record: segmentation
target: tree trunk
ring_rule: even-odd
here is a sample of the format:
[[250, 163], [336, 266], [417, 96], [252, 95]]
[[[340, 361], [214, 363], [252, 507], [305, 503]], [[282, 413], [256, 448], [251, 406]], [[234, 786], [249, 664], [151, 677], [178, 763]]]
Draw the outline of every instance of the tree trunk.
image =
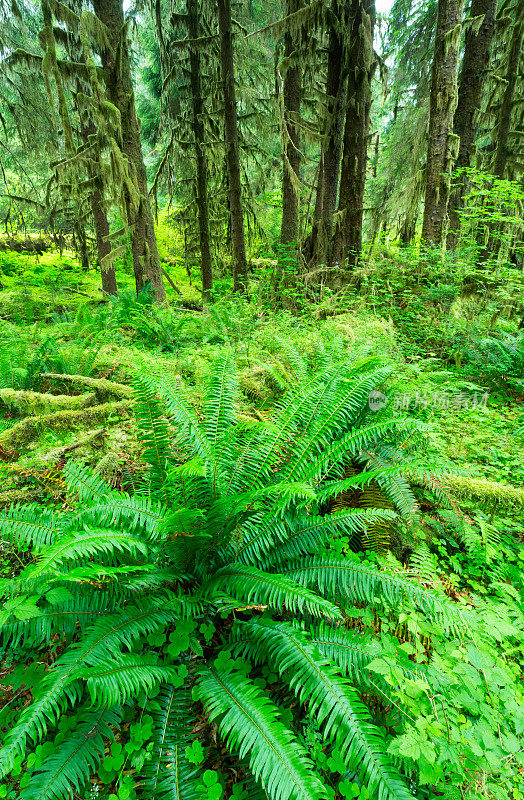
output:
[[[512, 25], [512, 34], [510, 39], [504, 79], [504, 90], [500, 107], [497, 116], [497, 122], [492, 131], [491, 136], [494, 143], [494, 152], [491, 170], [498, 179], [508, 178], [507, 169], [509, 153], [508, 143], [515, 104], [514, 94], [519, 72], [519, 64], [524, 33], [524, 26], [517, 21]], [[488, 231], [479, 231], [479, 238], [485, 239], [487, 233], [487, 242], [478, 255], [477, 264], [478, 268], [485, 269], [488, 261], [498, 259], [504, 231], [504, 224], [492, 220], [488, 225]], [[493, 215], [496, 210], [494, 202], [488, 199], [487, 208]]]
[[460, 46], [464, 0], [439, 0], [430, 97], [430, 113], [426, 178], [426, 191], [422, 235], [425, 242], [440, 245], [444, 237], [451, 183], [450, 173], [457, 154], [458, 138], [453, 132], [453, 122], [457, 101], [457, 69]]
[[[104, 263], [105, 257], [111, 253], [111, 244], [109, 238], [110, 229], [102, 192], [95, 183], [90, 195], [90, 202], [97, 245], [97, 253], [101, 274], [102, 290], [106, 293], [114, 295], [118, 294], [114, 263]], [[82, 116], [80, 105], [75, 94], [75, 101], [79, 115], [82, 140], [86, 149], [90, 143], [90, 136], [96, 133], [94, 123], [85, 121]], [[89, 178], [96, 179], [94, 166], [89, 161], [88, 168]], [[77, 56], [79, 64], [82, 58]], [[80, 87], [77, 88], [80, 93]]]
[[518, 79], [519, 65], [524, 33], [524, 26], [515, 21], [512, 27], [512, 34], [505, 78], [506, 82], [497, 124], [493, 132], [496, 137], [492, 171], [499, 179], [505, 179], [508, 156], [508, 142], [511, 126], [515, 89]]
[[101, 272], [102, 290], [106, 293], [114, 295], [118, 294], [114, 264], [105, 265], [103, 259], [111, 253], [111, 245], [109, 239], [110, 229], [106, 211], [104, 206], [102, 194], [97, 187], [91, 192], [91, 205], [97, 244], [97, 253]]
[[375, 0], [350, 0], [348, 60], [347, 99], [338, 209], [340, 216], [334, 234], [332, 261], [334, 265], [346, 264], [349, 269], [354, 268], [362, 251], [362, 235], [363, 211], [371, 105], [372, 101], [371, 83], [376, 63], [373, 47], [373, 38], [375, 19]]
[[221, 76], [224, 101], [226, 158], [228, 177], [228, 190], [233, 258], [233, 276], [234, 290], [246, 295], [248, 290], [247, 267], [243, 214], [238, 135], [232, 31], [230, 0], [218, 0]]
[[[201, 62], [200, 53], [197, 47], [190, 45], [189, 51], [191, 95], [192, 99], [193, 129], [195, 143], [197, 204], [201, 261], [201, 269], [203, 298], [205, 302], [210, 300], [213, 286], [213, 276], [209, 226], [208, 181], [206, 160], [204, 152], [204, 141], [203, 104], [201, 86]], [[198, 8], [197, 0], [187, 0], [188, 28], [190, 38], [194, 40], [199, 37]]]
[[[490, 63], [490, 51], [495, 29], [495, 18], [497, 7], [497, 0], [472, 0], [470, 14], [472, 18], [484, 15], [480, 28], [468, 27], [465, 38], [465, 48], [460, 76], [458, 95], [458, 102], [454, 117], [454, 132], [460, 139], [458, 153], [455, 165], [456, 170], [473, 167], [476, 150], [477, 124], [477, 113], [480, 108], [483, 89]], [[453, 248], [457, 245], [460, 222], [459, 212], [463, 207], [463, 198], [468, 189], [468, 181], [466, 173], [458, 177], [457, 184], [452, 193], [449, 206], [450, 229], [447, 239], [447, 246]]]
[[[318, 210], [312, 233], [313, 255], [312, 261], [316, 265], [324, 263], [328, 267], [330, 266], [333, 241], [333, 217], [336, 207], [339, 188], [340, 166], [344, 128], [343, 90], [345, 79], [343, 72], [344, 50], [339, 27], [333, 23], [330, 32], [326, 79], [326, 127], [320, 162], [317, 189]], [[337, 0], [333, 0], [332, 11], [342, 27], [344, 11]]]
[[[300, 66], [295, 57], [295, 62], [287, 66], [283, 79], [282, 93], [283, 97], [283, 139], [282, 143], [283, 153], [282, 197], [281, 244], [286, 245], [298, 244], [299, 235], [299, 193], [298, 184], [300, 177], [301, 156], [300, 151], [300, 134], [298, 124], [301, 108], [301, 97], [302, 83]], [[286, 31], [284, 37], [284, 58], [286, 63], [296, 55], [298, 44], [294, 39], [290, 31]], [[286, 9], [286, 16], [294, 13], [300, 9], [300, 0], [287, 0]]]
[[156, 238], [152, 211], [148, 193], [147, 177], [141, 145], [139, 124], [136, 112], [133, 86], [122, 4], [120, 0], [94, 0], [94, 10], [97, 17], [109, 30], [110, 46], [101, 48], [102, 65], [107, 72], [107, 87], [109, 99], [120, 112], [121, 132], [121, 149], [127, 159], [130, 170], [130, 185], [125, 186], [125, 196], [127, 216], [131, 231], [131, 245], [137, 293], [149, 282], [153, 291], [157, 302], [164, 302], [166, 298]]

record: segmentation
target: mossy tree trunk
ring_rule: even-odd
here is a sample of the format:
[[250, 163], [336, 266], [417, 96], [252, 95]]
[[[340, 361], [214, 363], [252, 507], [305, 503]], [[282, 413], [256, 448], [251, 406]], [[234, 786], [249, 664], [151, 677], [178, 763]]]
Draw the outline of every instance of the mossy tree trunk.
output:
[[124, 188], [126, 209], [131, 236], [131, 245], [137, 293], [149, 282], [158, 302], [164, 302], [166, 298], [156, 238], [152, 211], [148, 193], [147, 177], [141, 145], [140, 129], [136, 110], [124, 16], [121, 0], [94, 0], [93, 6], [96, 15], [109, 31], [109, 45], [101, 48], [101, 61], [107, 73], [107, 85], [108, 97], [120, 114], [122, 152], [127, 159], [130, 167], [130, 180]]
[[451, 181], [450, 174], [457, 154], [458, 138], [453, 131], [453, 123], [457, 100], [457, 70], [460, 46], [464, 0], [439, 0], [432, 71], [430, 98], [430, 113], [426, 175], [426, 189], [422, 235], [426, 242], [438, 245], [442, 243], [446, 228]]
[[337, 221], [333, 241], [333, 264], [351, 269], [357, 264], [362, 250], [362, 234], [363, 212], [372, 93], [371, 84], [376, 62], [373, 46], [373, 39], [375, 19], [375, 0], [351, 0], [349, 7], [348, 32], [349, 41], [347, 63], [348, 72], [346, 109]]
[[100, 189], [94, 188], [91, 194], [91, 208], [94, 221], [94, 225], [97, 244], [97, 251], [101, 274], [102, 289], [106, 294], [117, 295], [118, 291], [114, 265], [109, 263], [106, 267], [104, 259], [111, 253], [111, 246], [109, 238], [110, 228], [106, 210], [104, 206], [103, 197]]
[[[454, 117], [454, 132], [459, 138], [458, 154], [455, 164], [455, 170], [473, 167], [476, 153], [477, 117], [481, 104], [483, 90], [489, 70], [491, 46], [495, 30], [495, 19], [497, 7], [497, 0], [472, 0], [470, 11], [470, 18], [483, 17], [480, 27], [470, 26], [465, 34], [465, 47], [460, 76], [457, 106]], [[451, 196], [449, 206], [450, 229], [447, 238], [447, 246], [452, 248], [456, 247], [460, 225], [459, 213], [463, 206], [463, 198], [468, 188], [467, 174], [461, 174], [458, 179]]]
[[333, 16], [329, 33], [329, 39], [325, 90], [326, 98], [326, 127], [318, 172], [315, 217], [312, 233], [312, 261], [315, 265], [324, 264], [330, 266], [333, 241], [333, 218], [338, 196], [343, 132], [344, 134], [344, 103], [343, 92], [345, 81], [343, 66], [344, 50], [341, 32], [344, 21], [344, 5], [337, 0], [333, 0], [332, 7]]
[[[519, 65], [524, 34], [524, 21], [517, 19], [512, 25], [509, 40], [505, 70], [503, 74], [504, 86], [500, 106], [497, 111], [497, 121], [491, 133], [494, 149], [491, 170], [496, 177], [500, 179], [508, 178], [508, 163], [510, 159], [510, 143], [511, 127], [514, 119], [515, 101], [515, 89], [519, 76]], [[481, 235], [486, 243], [479, 253], [478, 260], [478, 268], [485, 269], [489, 260], [495, 260], [498, 256], [502, 241], [504, 230], [503, 223], [492, 222], [488, 227], [488, 231], [482, 231]], [[496, 210], [494, 204], [488, 200], [488, 207], [493, 214]]]
[[495, 176], [501, 179], [507, 178], [506, 171], [509, 153], [509, 138], [511, 131], [512, 118], [515, 105], [515, 89], [519, 75], [519, 64], [521, 55], [524, 33], [524, 23], [521, 18], [512, 25], [505, 79], [505, 87], [496, 125], [492, 133], [495, 143], [495, 151], [493, 160], [492, 171]]
[[[209, 302], [213, 284], [212, 260], [210, 242], [207, 165], [204, 150], [205, 140], [203, 115], [203, 104], [201, 82], [201, 57], [197, 46], [190, 44], [189, 49], [191, 95], [192, 102], [193, 132], [195, 145], [196, 167], [196, 192], [200, 250], [201, 254], [201, 268], [203, 300]], [[194, 41], [200, 36], [200, 28], [198, 18], [199, 12], [197, 0], [187, 0], [188, 30], [190, 39]]]
[[230, 0], [218, 0], [218, 11], [220, 42], [220, 60], [225, 122], [225, 140], [231, 234], [233, 258], [233, 274], [234, 290], [243, 294], [248, 293], [247, 264], [245, 243], [239, 146], [233, 44]]
[[[301, 109], [302, 78], [298, 54], [300, 31], [295, 35], [288, 29], [284, 36], [284, 73], [282, 83], [282, 99], [283, 103], [282, 126], [283, 171], [282, 180], [282, 212], [280, 241], [283, 246], [298, 245], [299, 233], [299, 204], [300, 196], [299, 187], [301, 163], [299, 121]], [[301, 0], [286, 0], [286, 16], [297, 12], [301, 4]]]

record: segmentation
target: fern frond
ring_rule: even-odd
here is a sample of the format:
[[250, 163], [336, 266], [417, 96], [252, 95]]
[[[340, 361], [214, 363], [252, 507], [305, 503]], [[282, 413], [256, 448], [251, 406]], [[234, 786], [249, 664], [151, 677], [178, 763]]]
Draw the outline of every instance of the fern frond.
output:
[[[301, 524], [295, 524], [283, 542], [272, 547], [266, 556], [262, 558], [263, 552], [258, 554], [259, 565], [269, 572], [273, 566], [279, 570], [290, 560], [306, 554], [310, 555], [318, 553], [327, 548], [331, 542], [343, 535], [348, 536], [350, 541], [356, 542], [360, 533], [383, 520], [385, 524], [396, 516], [391, 510], [375, 509], [357, 509], [351, 508], [339, 510], [321, 517], [311, 517]], [[240, 560], [245, 561], [241, 554]]]
[[163, 682], [170, 682], [178, 679], [176, 668], [171, 666], [166, 666], [159, 662], [155, 655], [116, 654], [111, 660], [100, 661], [94, 666], [79, 669], [72, 675], [73, 679], [80, 679], [85, 680], [93, 702], [98, 705], [104, 704], [121, 706], [131, 698], [145, 690], [150, 691], [152, 687]]
[[34, 647], [45, 641], [51, 641], [56, 634], [68, 641], [77, 630], [83, 630], [101, 616], [106, 616], [115, 612], [115, 600], [106, 592], [91, 592], [87, 593], [81, 589], [74, 589], [75, 596], [68, 590], [69, 599], [52, 605], [48, 602], [45, 606], [41, 605], [39, 615], [30, 619], [16, 621], [4, 624], [1, 629], [1, 637], [4, 648], [9, 642], [12, 647], [17, 647], [23, 639], [25, 647]]
[[223, 593], [239, 599], [242, 604], [257, 604], [266, 605], [278, 610], [286, 609], [292, 612], [305, 610], [315, 616], [336, 619], [341, 617], [341, 613], [338, 607], [321, 596], [307, 589], [297, 581], [290, 579], [279, 574], [271, 574], [242, 564], [234, 563], [217, 571], [203, 588], [203, 593], [211, 598], [216, 594]]
[[110, 487], [90, 468], [70, 459], [66, 464], [63, 470], [64, 479], [69, 490], [77, 493], [80, 503], [89, 503], [93, 501], [100, 501], [112, 494]]
[[51, 571], [59, 570], [62, 564], [67, 561], [69, 566], [78, 561], [84, 561], [89, 557], [99, 553], [127, 552], [133, 554], [139, 553], [146, 554], [148, 549], [146, 543], [137, 535], [124, 530], [89, 530], [65, 537], [48, 549], [39, 557], [36, 563], [25, 569], [21, 575], [21, 579], [31, 581]]
[[177, 432], [179, 444], [186, 448], [191, 457], [195, 456], [205, 461], [212, 459], [209, 444], [201, 429], [198, 418], [190, 405], [182, 396], [179, 388], [164, 378], [162, 382], [153, 383], [158, 394], [162, 399], [171, 421]]
[[314, 482], [330, 476], [333, 471], [334, 466], [339, 465], [343, 468], [351, 459], [357, 458], [362, 451], [371, 446], [376, 446], [383, 438], [393, 436], [405, 431], [413, 432], [427, 426], [416, 419], [389, 419], [370, 424], [361, 424], [354, 427], [326, 445], [316, 458], [311, 460], [310, 465], [305, 465], [303, 473], [303, 480]]
[[160, 528], [165, 516], [165, 509], [162, 505], [152, 502], [149, 498], [137, 496], [129, 497], [124, 494], [113, 498], [109, 502], [96, 504], [83, 509], [78, 513], [76, 519], [86, 522], [96, 523], [101, 526], [110, 526], [117, 525], [124, 520], [133, 528], [142, 527], [149, 535], [150, 540], [156, 540], [160, 534]]
[[391, 462], [388, 458], [377, 452], [366, 452], [364, 455], [367, 460], [366, 467], [370, 466], [376, 469], [383, 470], [383, 474], [378, 476], [377, 483], [386, 495], [407, 521], [412, 521], [418, 516], [418, 505], [407, 480], [400, 471], [391, 471]]
[[[354, 491], [352, 486], [350, 491], [345, 490], [334, 498], [332, 508], [338, 510], [346, 508], [387, 509], [393, 510], [393, 505], [378, 484], [377, 480], [373, 479], [358, 491]], [[366, 526], [362, 541], [363, 547], [378, 552], [382, 552], [388, 549], [390, 541], [391, 527], [391, 520], [386, 517], [372, 521]], [[378, 471], [374, 476], [380, 475]]]
[[21, 545], [29, 544], [39, 550], [49, 546], [70, 526], [72, 519], [71, 515], [48, 510], [37, 504], [29, 504], [23, 505], [15, 504], [7, 511], [0, 514], [0, 535], [4, 540]]
[[326, 410], [320, 416], [320, 420], [314, 422], [298, 443], [298, 447], [293, 448], [293, 456], [287, 468], [283, 470], [282, 477], [286, 480], [300, 481], [304, 479], [311, 465], [312, 454], [322, 452], [327, 445], [336, 440], [359, 421], [371, 390], [381, 383], [390, 371], [389, 367], [376, 370], [370, 374], [366, 373], [356, 381], [348, 379], [343, 391], [338, 391], [336, 398], [331, 398]]
[[236, 366], [230, 354], [225, 354], [217, 357], [213, 363], [205, 397], [204, 412], [204, 431], [211, 448], [215, 449], [219, 441], [235, 422], [234, 403], [238, 393], [238, 385], [236, 373]]
[[41, 770], [31, 775], [31, 779], [20, 795], [21, 800], [60, 800], [82, 790], [88, 784], [90, 776], [94, 773], [104, 756], [105, 740], [114, 741], [114, 733], [111, 726], [119, 726], [121, 719], [120, 710], [103, 708], [103, 709], [79, 714], [77, 727], [70, 733], [62, 744], [47, 758]]
[[[373, 659], [387, 654], [379, 641], [373, 636], [331, 626], [322, 622], [310, 626], [309, 633], [311, 643], [318, 648], [321, 654], [338, 667], [342, 673], [348, 676], [353, 681], [366, 687], [375, 687], [377, 678], [374, 673], [372, 679], [367, 668]], [[395, 661], [403, 676], [411, 680], [421, 679], [427, 682], [427, 667], [410, 660], [405, 653], [398, 651], [395, 655]]]
[[217, 722], [221, 734], [231, 749], [238, 751], [241, 758], [248, 757], [250, 769], [254, 776], [261, 781], [271, 800], [325, 800], [327, 793], [304, 749], [279, 719], [279, 710], [258, 687], [241, 674], [207, 667], [200, 674], [195, 693], [196, 698], [201, 700], [211, 720]]
[[379, 570], [364, 563], [355, 563], [338, 556], [321, 557], [313, 556], [297, 562], [293, 567], [291, 563], [283, 573], [302, 586], [315, 586], [323, 596], [342, 596], [353, 602], [363, 602], [372, 603], [385, 600], [391, 605], [398, 606], [404, 599], [409, 598], [419, 605], [422, 610], [431, 615], [442, 615], [446, 623], [452, 627], [452, 609], [445, 596], [419, 585], [400, 574], [395, 574]]
[[146, 447], [143, 456], [150, 466], [150, 484], [153, 495], [161, 500], [167, 508], [170, 504], [170, 499], [166, 489], [167, 467], [171, 454], [167, 422], [163, 416], [163, 411], [159, 403], [153, 381], [147, 376], [135, 379], [134, 386], [134, 392], [136, 400], [136, 416]]
[[191, 712], [192, 703], [190, 692], [183, 687], [176, 688], [172, 685], [164, 685], [155, 699], [157, 710], [151, 711], [154, 721], [153, 735], [154, 749], [151, 759], [144, 768], [145, 787], [149, 797], [158, 800], [201, 800], [201, 792], [199, 788], [198, 780], [201, 770], [185, 758], [185, 750], [193, 741], [192, 729], [196, 719]]
[[255, 621], [235, 624], [236, 640], [240, 650], [258, 662], [267, 657], [272, 668], [278, 671], [283, 679], [287, 681], [301, 702], [306, 703], [312, 715], [322, 727], [326, 740], [337, 744], [348, 768], [359, 773], [371, 796], [381, 800], [409, 800], [412, 796], [385, 754], [384, 740], [380, 730], [371, 724], [371, 714], [362, 702], [353, 686], [339, 676], [327, 660], [320, 655], [301, 628], [287, 623], [277, 623], [272, 620], [259, 619]]
[[95, 666], [99, 661], [112, 658], [122, 645], [128, 648], [141, 636], [167, 626], [183, 612], [183, 604], [179, 598], [168, 596], [150, 599], [142, 608], [130, 607], [110, 617], [98, 620], [78, 643], [68, 648], [55, 663], [40, 685], [34, 702], [23, 710], [16, 725], [7, 734], [0, 755], [0, 775], [4, 775], [11, 770], [14, 758], [24, 752], [26, 742], [29, 736], [35, 743], [46, 734], [49, 723], [53, 724], [68, 703], [73, 704], [78, 700], [82, 692], [81, 684], [71, 678], [82, 666]]

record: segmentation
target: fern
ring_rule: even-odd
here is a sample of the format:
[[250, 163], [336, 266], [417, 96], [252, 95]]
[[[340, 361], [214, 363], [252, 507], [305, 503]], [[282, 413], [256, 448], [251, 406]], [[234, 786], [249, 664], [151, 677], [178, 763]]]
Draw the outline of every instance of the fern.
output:
[[331, 597], [341, 596], [350, 601], [372, 603], [384, 600], [392, 606], [397, 606], [405, 599], [410, 598], [430, 615], [441, 614], [448, 625], [453, 626], [453, 614], [452, 609], [445, 596], [419, 585], [399, 574], [391, 574], [377, 569], [366, 564], [353, 563], [343, 558], [331, 556], [327, 557], [311, 557], [303, 559], [294, 565], [290, 565], [284, 573], [303, 586], [314, 586], [324, 595]]
[[249, 754], [249, 767], [256, 779], [260, 779], [271, 797], [275, 800], [324, 800], [327, 796], [325, 789], [313, 770], [312, 764], [303, 748], [292, 734], [279, 720], [279, 709], [253, 684], [240, 673], [210, 667], [201, 672], [195, 694], [204, 704], [211, 720], [218, 719], [219, 730], [231, 748], [238, 751], [241, 758]]
[[190, 692], [183, 687], [176, 688], [173, 684], [165, 684], [156, 699], [160, 708], [152, 713], [155, 721], [154, 734], [154, 750], [153, 757], [145, 769], [146, 790], [149, 797], [159, 800], [202, 800], [198, 782], [200, 770], [188, 761], [185, 755], [185, 751], [192, 741], [192, 728], [195, 720], [192, 714], [192, 702]]
[[138, 422], [147, 447], [143, 455], [150, 465], [150, 480], [151, 490], [155, 497], [159, 498], [166, 507], [170, 506], [169, 496], [166, 488], [167, 468], [171, 455], [168, 428], [156, 395], [154, 383], [146, 377], [139, 378], [135, 383], [136, 413]]
[[[85, 788], [119, 722], [112, 708], [144, 702], [153, 719], [153, 756], [138, 776], [151, 800], [198, 800], [200, 774], [184, 756], [193, 739], [193, 721], [216, 723], [221, 738], [238, 758], [238, 775], [253, 794], [271, 800], [325, 800], [333, 794], [321, 770], [312, 763], [310, 747], [282, 717], [276, 701], [294, 695], [318, 721], [326, 745], [340, 750], [348, 774], [356, 774], [376, 800], [407, 800], [409, 793], [387, 755], [384, 738], [356, 689], [376, 690], [367, 667], [380, 644], [346, 630], [344, 621], [357, 605], [387, 605], [389, 613], [398, 615], [414, 602], [434, 623], [454, 624], [449, 601], [399, 569], [389, 570], [335, 554], [334, 544], [358, 546], [362, 537], [400, 517], [409, 522], [417, 512], [400, 451], [405, 434], [419, 431], [419, 424], [380, 413], [370, 422], [367, 396], [390, 372], [376, 359], [342, 363], [323, 353], [323, 371], [308, 377], [305, 363], [295, 362], [301, 384], [280, 401], [270, 419], [250, 424], [236, 424], [237, 382], [233, 357], [222, 355], [213, 366], [200, 418], [171, 381], [142, 374], [136, 385], [137, 412], [150, 470], [149, 492], [134, 497], [115, 491], [88, 468], [68, 463], [64, 471], [71, 510], [54, 512], [21, 505], [0, 516], [0, 535], [31, 550], [32, 562], [16, 577], [2, 583], [2, 647], [32, 647], [58, 640], [63, 648], [7, 734], [0, 756], [0, 772], [4, 777], [31, 747], [50, 736], [61, 713], [76, 716], [78, 723], [65, 749], [51, 758], [26, 788], [28, 800], [60, 800]], [[270, 696], [229, 657], [234, 647], [255, 671], [265, 667], [278, 675], [278, 689]], [[95, 736], [85, 738], [84, 715], [102, 715]], [[417, 666], [399, 653], [400, 675], [419, 675]], [[348, 505], [333, 511], [342, 492], [347, 493]], [[174, 463], [173, 445], [182, 463]], [[194, 700], [189, 694], [196, 680]]]
[[105, 739], [114, 740], [114, 734], [111, 726], [119, 726], [122, 717], [118, 710], [102, 708], [94, 711], [82, 712], [77, 716], [77, 725], [57, 751], [47, 758], [44, 767], [37, 773], [32, 775], [30, 783], [22, 790], [20, 797], [24, 800], [58, 800], [82, 789], [96, 769], [104, 756]]
[[328, 660], [320, 656], [301, 629], [286, 623], [260, 620], [238, 625], [236, 641], [241, 644], [248, 638], [247, 646], [239, 648], [259, 662], [262, 654], [267, 655], [270, 664], [294, 690], [301, 702], [307, 703], [310, 711], [322, 727], [325, 738], [339, 746], [348, 767], [360, 773], [371, 794], [381, 800], [408, 800], [411, 796], [398, 775], [383, 753], [382, 735], [379, 730], [370, 724], [371, 717], [369, 711], [360, 700], [354, 687], [338, 676]]

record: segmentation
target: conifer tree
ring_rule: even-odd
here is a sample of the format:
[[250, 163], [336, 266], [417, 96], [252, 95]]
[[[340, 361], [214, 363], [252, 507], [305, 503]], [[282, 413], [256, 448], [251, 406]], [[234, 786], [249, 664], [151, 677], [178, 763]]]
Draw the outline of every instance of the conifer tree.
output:
[[203, 105], [201, 79], [201, 59], [197, 41], [200, 35], [198, 0], [187, 0], [188, 33], [190, 38], [189, 50], [191, 95], [196, 164], [196, 185], [197, 207], [201, 261], [202, 288], [204, 301], [209, 300], [213, 285], [213, 278], [209, 223], [208, 182], [208, 175], [205, 152], [205, 140], [203, 116]]
[[457, 69], [461, 37], [464, 0], [439, 0], [432, 73], [426, 176], [426, 188], [422, 236], [425, 241], [437, 245], [441, 244], [444, 236], [447, 219], [451, 182], [450, 174], [458, 151], [458, 137], [453, 131], [453, 123], [457, 100]]
[[218, 16], [220, 40], [220, 54], [221, 74], [224, 109], [224, 122], [228, 191], [233, 259], [233, 274], [234, 290], [244, 294], [248, 293], [247, 267], [242, 196], [236, 98], [231, 6], [230, 0], [218, 0]]
[[343, 39], [345, 3], [333, 0], [331, 7], [332, 14], [328, 16], [328, 49], [325, 88], [325, 119], [318, 170], [315, 207], [311, 240], [312, 261], [314, 265], [324, 264], [330, 267], [333, 242], [334, 215], [338, 196], [342, 142], [344, 130], [344, 90], [347, 70], [344, 64], [345, 51]]
[[[455, 169], [464, 169], [474, 166], [478, 125], [478, 118], [489, 70], [491, 45], [495, 30], [495, 18], [497, 7], [497, 0], [472, 0], [469, 14], [472, 21], [466, 30], [464, 54], [460, 74], [457, 106], [454, 117], [454, 134], [459, 137], [458, 153], [455, 163]], [[450, 229], [447, 239], [447, 247], [456, 246], [458, 230], [460, 226], [459, 211], [463, 205], [463, 197], [467, 189], [467, 178], [464, 172], [459, 178], [451, 196], [449, 209]]]
[[346, 35], [348, 39], [347, 96], [337, 220], [333, 246], [333, 262], [351, 269], [356, 265], [362, 250], [362, 235], [363, 215], [372, 92], [372, 79], [376, 64], [373, 41], [376, 14], [374, 0], [351, 0]]
[[[504, 9], [505, 14], [509, 14], [510, 18], [509, 27], [509, 37], [506, 33], [507, 46], [502, 59], [502, 72], [501, 76], [503, 86], [502, 97], [499, 104], [495, 105], [496, 121], [491, 135], [494, 146], [494, 151], [491, 169], [495, 176], [502, 179], [508, 177], [508, 168], [511, 157], [510, 139], [512, 132], [512, 126], [520, 117], [520, 128], [522, 132], [522, 98], [515, 93], [524, 76], [524, 70], [522, 66], [524, 31], [524, 8], [522, 3], [508, 3]], [[515, 124], [515, 137], [520, 141], [516, 149], [522, 153], [522, 139]], [[521, 165], [518, 173], [523, 171]], [[520, 163], [519, 157], [516, 161]]]
[[[302, 77], [299, 55], [299, 41], [301, 31], [289, 25], [284, 35], [284, 57], [278, 69], [283, 72], [283, 76], [279, 75], [282, 95], [282, 146], [283, 158], [282, 197], [281, 244], [287, 246], [299, 243], [299, 186], [301, 161], [299, 120], [301, 108]], [[287, 16], [298, 13], [302, 0], [286, 0], [285, 12]]]
[[106, 71], [108, 98], [118, 112], [120, 120], [121, 148], [130, 165], [132, 177], [124, 186], [125, 203], [130, 232], [137, 293], [149, 282], [158, 303], [166, 299], [147, 184], [147, 178], [140, 137], [140, 127], [136, 112], [127, 37], [127, 26], [125, 22], [121, 0], [94, 0], [94, 10], [98, 19], [107, 29], [108, 34], [100, 47], [101, 60]]

